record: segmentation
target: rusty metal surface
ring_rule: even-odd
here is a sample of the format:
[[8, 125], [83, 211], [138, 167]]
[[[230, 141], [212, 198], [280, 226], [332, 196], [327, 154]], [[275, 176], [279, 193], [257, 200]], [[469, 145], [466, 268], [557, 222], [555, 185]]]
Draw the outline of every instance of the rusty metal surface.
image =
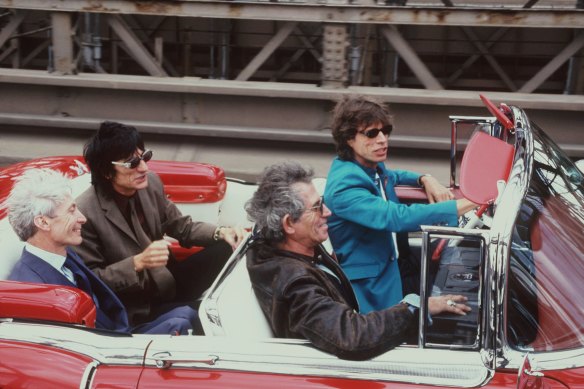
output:
[[434, 25], [458, 25], [492, 27], [513, 27], [584, 28], [584, 10], [577, 11], [574, 6], [550, 7], [535, 7], [531, 9], [523, 9], [516, 7], [501, 6], [502, 2], [498, 2], [499, 6], [484, 4], [480, 6], [468, 6], [469, 2], [461, 3], [466, 5], [449, 8], [435, 4], [399, 7], [389, 6], [380, 6], [375, 3], [339, 4], [335, 2], [274, 2], [204, 1], [168, 0], [164, 1], [82, 0], [30, 0], [16, 2], [12, 0], [0, 0], [0, 8], [76, 12], [84, 12], [212, 18], [287, 21], [344, 23]]

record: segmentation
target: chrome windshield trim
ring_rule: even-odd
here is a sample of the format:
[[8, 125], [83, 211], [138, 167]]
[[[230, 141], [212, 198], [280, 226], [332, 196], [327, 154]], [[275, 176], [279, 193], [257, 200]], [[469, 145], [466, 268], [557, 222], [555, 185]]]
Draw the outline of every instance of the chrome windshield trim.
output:
[[[495, 309], [493, 319], [506, 317], [506, 301], [508, 280], [509, 258], [513, 230], [517, 214], [526, 195], [532, 174], [534, 161], [534, 139], [529, 119], [524, 111], [516, 107], [511, 107], [516, 125], [516, 153], [510, 178], [503, 196], [494, 217], [492, 230], [498, 232], [499, 240], [496, 253], [492, 253], [496, 265], [493, 270], [493, 279], [495, 288], [491, 292]], [[584, 349], [569, 350], [540, 352], [529, 352], [533, 363], [532, 368], [536, 371], [554, 370], [579, 367], [584, 366]], [[506, 337], [506, 324], [504, 320], [493, 320], [492, 325], [496, 327], [497, 341], [500, 345], [497, 356], [497, 367], [516, 369], [522, 365], [526, 352], [511, 348]]]
[[505, 352], [509, 349], [500, 345], [507, 345], [506, 332], [505, 314], [508, 274], [510, 245], [516, 218], [527, 191], [533, 166], [533, 138], [527, 117], [523, 111], [515, 107], [511, 107], [513, 113], [515, 128], [515, 156], [507, 185], [495, 212], [491, 231], [497, 237], [494, 249], [489, 252], [490, 271], [491, 277], [490, 284], [491, 288], [487, 296], [486, 306], [492, 307], [488, 325], [494, 331], [493, 346], [498, 345], [494, 348], [497, 352], [497, 367], [506, 367], [509, 363], [509, 355]]

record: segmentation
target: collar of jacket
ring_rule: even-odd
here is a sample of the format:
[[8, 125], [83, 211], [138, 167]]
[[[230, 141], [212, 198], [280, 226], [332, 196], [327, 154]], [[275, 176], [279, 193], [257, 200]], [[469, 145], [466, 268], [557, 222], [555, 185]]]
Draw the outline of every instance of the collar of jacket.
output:
[[382, 162], [378, 162], [376, 167], [374, 168], [370, 168], [362, 165], [354, 159], [351, 159], [353, 160], [348, 161], [353, 163], [362, 169], [367, 175], [374, 182], [376, 173], [378, 174], [381, 180], [384, 184], [387, 180], [385, 179], [387, 175], [386, 175], [383, 163]]
[[264, 261], [273, 258], [274, 254], [296, 259], [305, 263], [313, 267], [317, 267], [317, 265], [322, 264], [326, 266], [335, 273], [341, 282], [341, 286], [345, 293], [343, 293], [348, 301], [355, 310], [357, 312], [359, 312], [359, 305], [351, 284], [335, 258], [332, 257], [320, 243], [315, 249], [315, 255], [312, 257], [286, 250], [275, 248], [262, 240], [255, 241], [260, 260]]

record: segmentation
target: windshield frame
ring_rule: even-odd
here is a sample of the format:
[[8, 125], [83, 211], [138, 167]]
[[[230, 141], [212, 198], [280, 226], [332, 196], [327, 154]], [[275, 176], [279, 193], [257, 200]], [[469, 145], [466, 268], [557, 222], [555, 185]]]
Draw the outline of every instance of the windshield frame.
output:
[[[497, 367], [518, 368], [522, 363], [526, 350], [518, 350], [512, 347], [507, 336], [507, 312], [509, 280], [511, 243], [517, 217], [528, 191], [534, 167], [534, 132], [546, 134], [537, 130], [527, 117], [524, 111], [516, 107], [511, 107], [513, 114], [516, 131], [515, 136], [515, 143], [516, 151], [512, 169], [506, 189], [493, 219], [493, 231], [496, 238], [495, 250], [490, 250], [489, 257], [492, 281], [488, 304], [493, 303], [493, 310], [490, 324], [497, 328], [495, 341], [500, 347], [494, 347], [497, 352]], [[535, 352], [531, 354], [539, 369], [544, 370], [584, 366], [584, 348], [567, 350]], [[545, 136], [546, 142], [549, 137]]]

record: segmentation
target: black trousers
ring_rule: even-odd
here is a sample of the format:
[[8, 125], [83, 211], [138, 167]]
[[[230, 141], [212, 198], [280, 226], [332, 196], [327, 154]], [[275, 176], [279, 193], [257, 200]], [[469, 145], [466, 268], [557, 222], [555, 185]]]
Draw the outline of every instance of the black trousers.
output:
[[220, 241], [213, 245], [207, 247], [181, 261], [172, 258], [166, 266], [175, 278], [177, 291], [174, 301], [161, 303], [156, 306], [151, 313], [151, 320], [157, 318], [183, 306], [189, 306], [195, 310], [197, 314], [192, 322], [193, 332], [196, 336], [204, 334], [198, 313], [199, 304], [200, 304], [199, 298], [211, 285], [222, 269], [232, 253], [232, 247], [223, 241]]
[[220, 241], [213, 245], [209, 246], [181, 261], [173, 260], [166, 265], [176, 280], [177, 290], [176, 301], [191, 304], [201, 296], [203, 292], [209, 288], [233, 252], [231, 246], [223, 241]]

